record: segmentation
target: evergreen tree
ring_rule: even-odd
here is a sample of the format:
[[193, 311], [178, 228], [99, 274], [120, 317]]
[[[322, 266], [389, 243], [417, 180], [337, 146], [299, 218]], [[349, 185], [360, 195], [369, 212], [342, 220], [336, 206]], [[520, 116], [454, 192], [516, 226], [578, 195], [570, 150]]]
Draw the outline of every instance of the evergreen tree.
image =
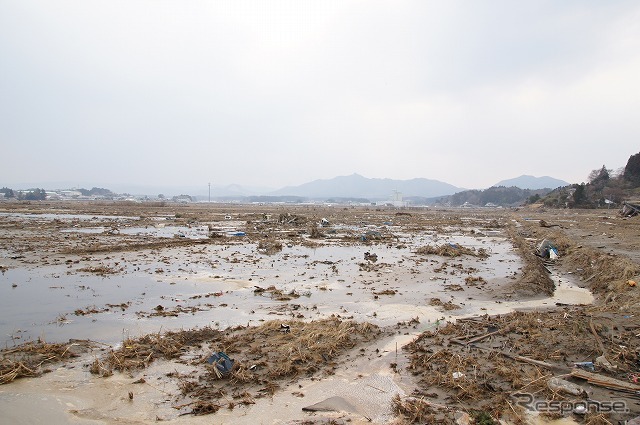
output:
[[630, 157], [624, 169], [623, 176], [624, 180], [629, 182], [636, 186], [640, 185], [640, 153], [631, 156]]

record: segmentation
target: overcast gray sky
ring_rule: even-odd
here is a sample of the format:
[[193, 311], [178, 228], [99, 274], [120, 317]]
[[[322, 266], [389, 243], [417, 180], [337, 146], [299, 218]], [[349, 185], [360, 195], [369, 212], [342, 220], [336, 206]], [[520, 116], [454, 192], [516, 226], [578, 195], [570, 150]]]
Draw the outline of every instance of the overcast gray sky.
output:
[[585, 181], [589, 171], [605, 164], [609, 169], [624, 166], [630, 155], [640, 152], [640, 3], [636, 0], [467, 1], [261, 0], [197, 1], [123, 0], [0, 0], [0, 186], [24, 182], [73, 181], [82, 186], [119, 184], [187, 186], [236, 183], [244, 185], [277, 187], [357, 172], [367, 177], [432, 178], [466, 188], [482, 188], [522, 174], [548, 175], [571, 182]]

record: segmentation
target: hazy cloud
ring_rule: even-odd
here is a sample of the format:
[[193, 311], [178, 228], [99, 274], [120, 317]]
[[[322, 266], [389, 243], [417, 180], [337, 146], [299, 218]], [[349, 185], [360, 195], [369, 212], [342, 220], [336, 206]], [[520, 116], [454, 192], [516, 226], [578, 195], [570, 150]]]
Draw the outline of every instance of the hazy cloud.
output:
[[4, 159], [0, 184], [67, 180], [85, 184], [206, 185], [207, 181], [277, 187], [357, 172], [368, 177], [431, 178], [466, 187], [482, 187], [522, 174], [548, 175], [574, 182], [583, 181], [592, 168], [622, 166], [630, 155], [638, 152], [640, 93], [640, 25], [640, 4], [634, 1], [303, 1], [62, 1], [0, 0], [0, 137]]

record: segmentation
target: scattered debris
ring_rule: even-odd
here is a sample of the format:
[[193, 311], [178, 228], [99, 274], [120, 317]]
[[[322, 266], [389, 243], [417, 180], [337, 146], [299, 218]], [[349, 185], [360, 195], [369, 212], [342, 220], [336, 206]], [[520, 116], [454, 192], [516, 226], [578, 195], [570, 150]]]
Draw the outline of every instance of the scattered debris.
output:
[[364, 259], [368, 261], [375, 262], [376, 262], [378, 258], [377, 254], [372, 254], [368, 251], [364, 253]]
[[624, 201], [620, 214], [624, 217], [632, 217], [637, 215], [640, 214], [640, 202], [635, 203], [625, 202]]
[[580, 369], [575, 369], [571, 372], [571, 376], [574, 377], [586, 380], [591, 384], [615, 390], [630, 392], [637, 395], [640, 391], [640, 385], [623, 381], [610, 377], [585, 371]]
[[576, 396], [580, 396], [586, 393], [585, 392], [584, 388], [560, 378], [556, 377], [552, 377], [547, 381], [547, 385], [549, 389], [555, 392], [562, 392]]
[[[178, 376], [184, 399], [176, 399], [177, 409], [190, 408], [185, 412], [197, 415], [215, 413], [219, 408], [237, 403], [242, 404], [253, 404], [253, 399], [272, 395], [279, 387], [279, 382], [295, 380], [299, 376], [313, 376], [322, 372], [331, 373], [336, 368], [341, 354], [364, 342], [372, 341], [383, 334], [379, 327], [366, 323], [358, 323], [331, 318], [307, 323], [298, 321], [284, 323], [277, 321], [268, 322], [256, 327], [237, 327], [223, 331], [210, 328], [148, 335], [138, 339], [126, 339], [118, 350], [112, 350], [104, 357], [95, 361], [91, 371], [102, 376], [108, 376], [102, 371], [129, 371], [145, 367], [155, 360], [161, 358], [184, 362], [194, 353], [198, 353], [206, 346], [225, 347], [224, 352], [217, 351], [199, 364], [214, 364], [209, 368], [199, 368], [193, 376]], [[231, 398], [224, 396], [231, 393]]]
[[220, 351], [221, 352], [214, 353], [207, 359], [207, 363], [213, 366], [217, 376], [221, 378], [230, 374], [234, 364], [234, 360], [230, 359], [225, 353]]
[[438, 246], [434, 246], [428, 245], [421, 247], [416, 250], [416, 253], [420, 255], [438, 255], [448, 257], [458, 257], [464, 255], [468, 255], [481, 258], [487, 258], [489, 255], [487, 251], [483, 248], [479, 248], [477, 251], [473, 248], [469, 248], [453, 243], [448, 243]]
[[0, 351], [0, 385], [8, 383], [22, 377], [35, 377], [50, 371], [43, 367], [70, 360], [80, 356], [80, 354], [87, 352], [89, 348], [95, 346], [94, 342], [86, 340], [72, 340], [67, 343], [48, 343], [40, 341], [28, 342], [13, 348], [7, 348]]
[[270, 240], [261, 240], [258, 244], [257, 248], [259, 252], [268, 255], [273, 255], [283, 250], [283, 244], [279, 241], [268, 239]]
[[308, 236], [312, 239], [319, 239], [324, 237], [324, 235], [319, 229], [317, 226], [312, 226], [309, 231], [310, 236]]
[[306, 224], [308, 220], [306, 217], [299, 215], [288, 213], [284, 214], [280, 214], [278, 220], [279, 224], [294, 225], [302, 225]]
[[[423, 333], [405, 347], [410, 359], [407, 369], [417, 376], [420, 382], [411, 399], [396, 400], [394, 406], [402, 417], [423, 423], [454, 423], [454, 410], [485, 411], [493, 418], [516, 421], [524, 414], [507, 394], [533, 393], [540, 400], [564, 400], [568, 397], [583, 396], [585, 388], [568, 379], [584, 379], [593, 385], [635, 393], [640, 390], [640, 386], [623, 380], [629, 370], [638, 370], [638, 356], [635, 351], [640, 345], [640, 338], [637, 333], [638, 319], [613, 329], [607, 316], [588, 315], [578, 308], [558, 311], [518, 312], [496, 316], [487, 316], [462, 319]], [[591, 320], [599, 333], [605, 350], [616, 358], [618, 369], [602, 370], [614, 376], [606, 376], [570, 366], [583, 362], [584, 358], [596, 358], [591, 328], [587, 324]], [[588, 389], [591, 399], [608, 399], [608, 394]]]
[[540, 244], [537, 249], [536, 254], [541, 257], [549, 259], [554, 260], [558, 257], [558, 249], [550, 240], [544, 239]]
[[378, 240], [382, 239], [382, 234], [379, 232], [370, 230], [361, 235], [360, 236], [360, 241], [365, 242], [372, 240]]

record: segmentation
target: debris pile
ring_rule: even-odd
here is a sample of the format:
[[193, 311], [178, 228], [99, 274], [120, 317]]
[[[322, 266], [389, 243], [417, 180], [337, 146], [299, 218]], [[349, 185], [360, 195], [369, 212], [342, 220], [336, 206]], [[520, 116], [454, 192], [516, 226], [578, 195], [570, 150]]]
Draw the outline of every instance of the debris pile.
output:
[[636, 203], [634, 203], [624, 202], [621, 210], [620, 213], [623, 217], [632, 217], [637, 215], [640, 214], [640, 202]]
[[[175, 407], [183, 413], [198, 415], [214, 413], [223, 406], [233, 410], [235, 405], [252, 404], [254, 399], [274, 394], [282, 382], [294, 382], [300, 377], [308, 377], [323, 372], [331, 375], [337, 367], [340, 356], [360, 344], [372, 341], [382, 335], [382, 331], [374, 325], [331, 318], [307, 323], [299, 321], [287, 322], [271, 321], [257, 327], [237, 327], [222, 331], [209, 328], [150, 335], [134, 340], [126, 340], [118, 350], [113, 350], [104, 358], [95, 360], [90, 367], [91, 372], [107, 377], [114, 371], [133, 371], [147, 366], [156, 359], [165, 358], [197, 366], [197, 370], [188, 375], [173, 375], [178, 379], [182, 394], [175, 399]], [[189, 360], [195, 354], [199, 359], [194, 362]]]
[[[632, 379], [640, 374], [640, 336], [636, 333], [640, 320], [630, 316], [611, 317], [607, 315], [597, 315], [576, 308], [562, 311], [534, 312], [517, 312], [506, 315], [461, 319], [455, 324], [450, 323], [433, 331], [425, 332], [404, 348], [410, 355], [408, 370], [419, 378], [419, 387], [410, 398], [395, 400], [394, 407], [400, 416], [415, 423], [438, 417], [438, 423], [455, 423], [454, 414], [456, 410], [484, 412], [494, 418], [520, 423], [524, 420], [524, 412], [534, 400], [549, 400], [584, 401], [587, 394], [591, 400], [607, 400], [611, 398], [610, 390], [617, 391], [616, 396], [631, 405], [640, 386]], [[621, 419], [622, 412], [609, 412], [612, 418]], [[591, 371], [583, 370], [588, 363]], [[588, 410], [587, 417], [596, 413]]]
[[254, 294], [260, 295], [267, 294], [273, 299], [279, 301], [289, 301], [298, 298], [302, 295], [309, 296], [311, 293], [306, 293], [302, 294], [294, 289], [288, 292], [278, 289], [274, 285], [264, 288], [255, 285]]
[[267, 239], [259, 241], [257, 248], [258, 252], [268, 255], [273, 255], [283, 250], [283, 244], [279, 241], [271, 239]]
[[0, 351], [0, 385], [9, 383], [16, 379], [23, 377], [34, 377], [50, 371], [44, 366], [66, 361], [70, 359], [78, 357], [92, 344], [88, 341], [80, 340], [73, 340], [68, 343], [48, 343], [40, 341], [34, 341], [25, 343], [13, 348], [4, 349]]
[[283, 225], [291, 225], [298, 226], [305, 225], [308, 220], [305, 216], [288, 213], [283, 213], [279, 215], [278, 222]]
[[465, 247], [461, 245], [452, 243], [447, 243], [439, 246], [434, 246], [428, 245], [421, 247], [416, 250], [416, 253], [420, 255], [437, 255], [447, 257], [458, 257], [463, 255], [467, 255], [482, 258], [487, 258], [489, 255], [487, 251], [483, 248], [478, 249]]

